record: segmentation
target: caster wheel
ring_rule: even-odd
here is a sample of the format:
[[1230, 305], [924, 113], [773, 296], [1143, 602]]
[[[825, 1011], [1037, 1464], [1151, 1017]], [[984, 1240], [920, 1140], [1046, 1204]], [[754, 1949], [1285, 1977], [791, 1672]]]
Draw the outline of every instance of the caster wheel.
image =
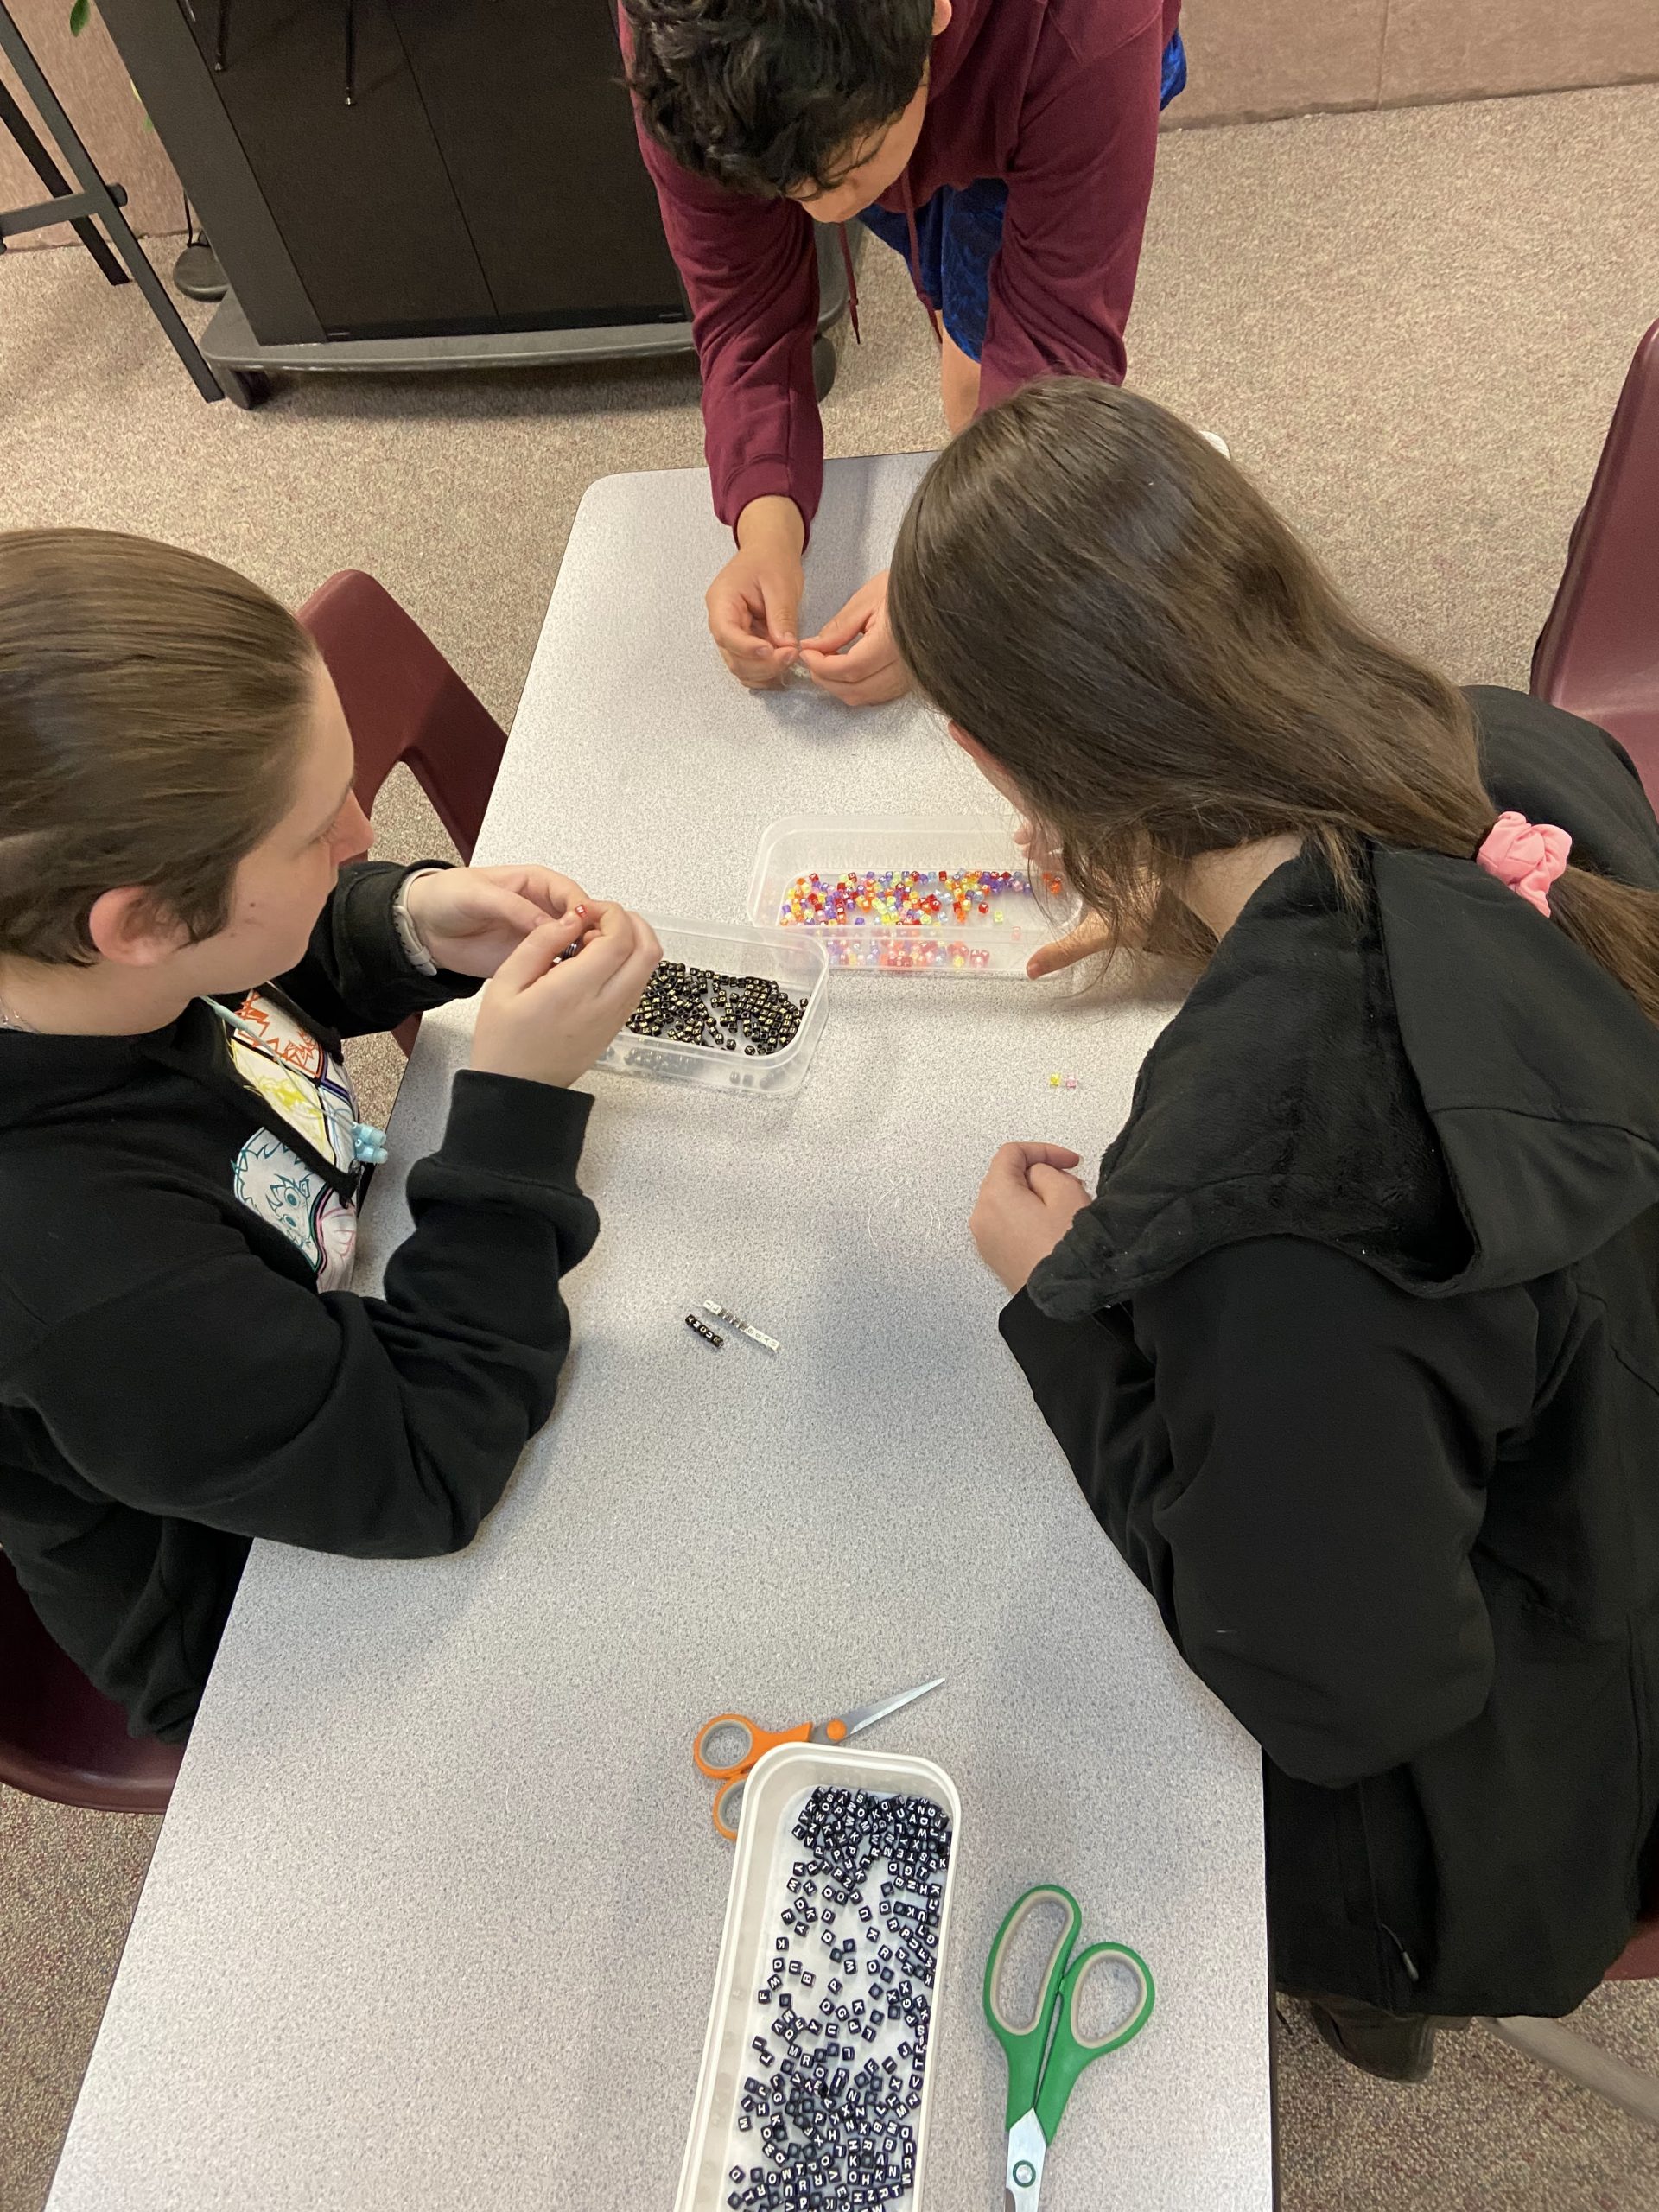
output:
[[269, 378], [264, 372], [255, 371], [240, 372], [226, 369], [217, 372], [228, 398], [238, 408], [250, 410], [264, 404], [271, 396], [272, 386]]
[[835, 384], [837, 367], [837, 359], [834, 344], [826, 335], [819, 334], [814, 340], [812, 350], [812, 369], [816, 396], [821, 404], [827, 397]]

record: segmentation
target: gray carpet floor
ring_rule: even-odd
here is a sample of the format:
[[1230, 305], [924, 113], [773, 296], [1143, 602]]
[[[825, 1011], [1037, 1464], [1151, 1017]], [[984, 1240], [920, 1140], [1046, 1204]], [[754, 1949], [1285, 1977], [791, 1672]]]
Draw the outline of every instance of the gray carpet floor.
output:
[[[1659, 307], [1659, 86], [1172, 134], [1165, 142], [1130, 347], [1135, 383], [1222, 433], [1376, 621], [1464, 679], [1521, 683], [1630, 352]], [[201, 406], [131, 291], [111, 295], [79, 252], [7, 256], [0, 270], [0, 526], [73, 520], [148, 531], [213, 552], [295, 601], [335, 568], [366, 567], [407, 604], [504, 721], [511, 717], [578, 499], [592, 480], [617, 471], [696, 464], [702, 455], [694, 375], [682, 365], [435, 379], [295, 380], [257, 413]], [[1293, 2012], [1281, 2033], [1279, 2073], [1284, 2202], [1289, 2212], [1631, 2212], [1659, 2205], [1659, 2139], [1476, 2031], [1449, 2041], [1429, 2086], [1395, 2090], [1343, 2069]], [[154, 1823], [48, 1809], [0, 1789], [0, 2211], [33, 2212], [41, 2202], [141, 1878]], [[842, 341], [841, 376], [824, 415], [832, 454], [924, 448], [942, 440], [929, 334], [899, 264], [874, 246], [864, 260], [864, 346]], [[1580, 2024], [1630, 2062], [1659, 2072], [1659, 1993], [1629, 1985], [1598, 1993]], [[412, 787], [393, 780], [376, 815], [383, 850], [432, 850], [435, 830]], [[383, 1103], [397, 1066], [391, 1052], [359, 1063], [369, 1091]]]

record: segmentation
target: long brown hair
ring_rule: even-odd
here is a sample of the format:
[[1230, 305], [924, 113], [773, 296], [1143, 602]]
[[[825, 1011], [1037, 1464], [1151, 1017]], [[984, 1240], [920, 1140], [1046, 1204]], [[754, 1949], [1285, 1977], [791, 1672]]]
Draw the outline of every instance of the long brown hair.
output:
[[137, 537], [79, 529], [0, 532], [0, 957], [86, 965], [95, 957], [86, 923], [96, 898], [111, 888], [144, 887], [156, 907], [200, 940], [226, 925], [236, 865], [280, 821], [289, 804], [317, 658], [311, 641], [290, 613], [261, 588], [205, 556]]
[[[1177, 898], [1185, 868], [1199, 854], [1291, 833], [1322, 851], [1351, 895], [1363, 840], [1471, 858], [1497, 816], [1481, 778], [1473, 716], [1465, 696], [1443, 677], [1371, 632], [1247, 476], [1190, 428], [1144, 397], [1080, 378], [1032, 385], [987, 412], [939, 455], [914, 496], [901, 527], [890, 572], [888, 610], [895, 642], [924, 691], [1007, 771], [1078, 893], [1120, 943], [1195, 941]], [[1659, 1020], [1659, 896], [1571, 867], [1549, 894], [1559, 925]]]

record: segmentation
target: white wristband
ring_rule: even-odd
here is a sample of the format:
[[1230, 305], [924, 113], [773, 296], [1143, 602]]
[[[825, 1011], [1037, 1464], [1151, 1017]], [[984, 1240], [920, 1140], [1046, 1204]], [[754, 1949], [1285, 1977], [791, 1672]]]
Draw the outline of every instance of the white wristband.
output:
[[424, 976], [436, 976], [438, 970], [408, 911], [408, 894], [411, 886], [423, 877], [443, 872], [435, 868], [416, 870], [404, 880], [396, 895], [391, 912], [391, 917], [402, 948], [411, 967]]

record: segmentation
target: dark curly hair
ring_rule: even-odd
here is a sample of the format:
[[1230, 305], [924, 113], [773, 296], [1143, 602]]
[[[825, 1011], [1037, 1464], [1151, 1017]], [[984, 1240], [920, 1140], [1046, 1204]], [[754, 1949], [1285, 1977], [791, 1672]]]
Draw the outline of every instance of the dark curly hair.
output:
[[757, 197], [776, 197], [800, 188], [832, 189], [861, 143], [900, 115], [923, 82], [932, 39], [932, 0], [622, 0], [632, 35], [633, 56], [628, 80], [647, 128], [683, 168]]

